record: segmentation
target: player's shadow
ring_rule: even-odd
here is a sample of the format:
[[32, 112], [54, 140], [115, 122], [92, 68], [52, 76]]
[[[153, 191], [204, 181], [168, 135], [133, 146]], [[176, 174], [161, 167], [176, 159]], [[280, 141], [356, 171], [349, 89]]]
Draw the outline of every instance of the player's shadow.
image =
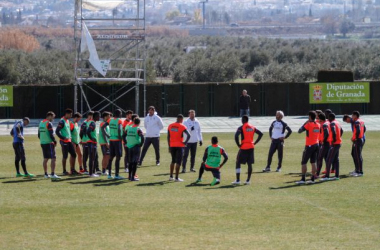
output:
[[137, 184], [136, 186], [145, 187], [158, 186], [162, 186], [167, 184], [174, 183], [170, 181], [160, 181], [158, 182], [142, 183]]
[[186, 187], [199, 187], [210, 186], [210, 184], [200, 183], [191, 183], [185, 186]]
[[152, 176], [168, 176], [171, 174], [169, 173], [163, 173], [161, 174], [156, 174]]
[[39, 180], [34, 178], [32, 179], [23, 179], [15, 180], [5, 181], [1, 183], [8, 184], [19, 183], [30, 182], [34, 182]]
[[100, 179], [94, 179], [96, 180], [92, 180], [84, 182], [70, 182], [70, 184], [79, 185], [93, 184], [95, 186], [108, 186], [119, 185], [126, 182], [127, 179], [121, 180], [116, 180], [112, 179], [108, 180]]
[[116, 186], [127, 183], [127, 179], [123, 179], [125, 180], [114, 180], [104, 181], [98, 184], [94, 184], [94, 186], [98, 187], [107, 186]]
[[[295, 184], [293, 181], [289, 182], [284, 182], [287, 183], [293, 183], [293, 185], [284, 186], [280, 187], [269, 187], [270, 190], [286, 189], [290, 188], [306, 186], [311, 186], [323, 184], [332, 183], [337, 182], [337, 180], [325, 181], [318, 181], [318, 179], [315, 183], [311, 184]], [[343, 179], [348, 178], [348, 176], [346, 175], [340, 175], [340, 177], [338, 178]]]
[[70, 177], [60, 180], [61, 181], [70, 181], [74, 180], [83, 179], [87, 177], [85, 176], [74, 176], [76, 177], [72, 176], [74, 177]]
[[218, 189], [231, 189], [245, 186], [247, 185], [234, 185], [230, 184], [228, 185], [224, 185], [222, 186], [218, 185], [213, 187], [203, 188], [206, 189], [211, 189], [209, 190], [215, 189], [213, 190]]

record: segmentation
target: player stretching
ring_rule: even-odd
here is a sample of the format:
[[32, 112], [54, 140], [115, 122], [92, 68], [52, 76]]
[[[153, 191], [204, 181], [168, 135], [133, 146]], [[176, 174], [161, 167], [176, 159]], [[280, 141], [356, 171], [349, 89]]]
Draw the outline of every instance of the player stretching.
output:
[[[44, 176], [46, 178], [50, 178], [54, 180], [56, 179], [60, 179], [60, 177], [55, 174], [55, 165], [56, 161], [55, 148], [57, 143], [54, 137], [53, 132], [53, 127], [52, 122], [55, 118], [55, 114], [51, 111], [49, 111], [46, 116], [46, 117], [47, 118], [40, 122], [38, 132], [38, 137], [40, 140], [41, 147], [43, 152], [44, 162], [43, 160]], [[47, 164], [49, 159], [51, 159], [51, 175], [48, 175], [47, 170]]]
[[69, 174], [66, 170], [66, 163], [68, 156], [69, 152], [70, 154], [70, 163], [71, 175], [79, 174], [75, 169], [75, 167], [76, 153], [73, 145], [71, 141], [71, 137], [70, 122], [69, 120], [72, 116], [73, 111], [71, 109], [67, 109], [66, 108], [64, 117], [62, 117], [56, 129], [56, 135], [60, 138], [60, 142], [62, 150], [62, 157], [63, 175], [65, 175]]
[[[183, 114], [178, 114], [176, 122], [169, 125], [168, 130], [167, 140], [168, 142], [169, 152], [172, 158], [170, 166], [170, 176], [169, 181], [183, 182], [183, 180], [179, 178], [179, 171], [183, 155], [183, 151], [187, 143], [190, 139], [190, 134], [182, 123], [183, 121]], [[186, 141], [183, 143], [183, 134], [187, 135]], [[175, 180], [173, 177], [174, 167], [175, 169]]]
[[[324, 178], [321, 178], [321, 181], [334, 180], [339, 180], [339, 168], [340, 170], [339, 161], [339, 152], [341, 145], [342, 141], [341, 137], [343, 134], [343, 130], [341, 126], [338, 121], [335, 120], [335, 114], [330, 112], [329, 116], [330, 128], [331, 133], [329, 135], [329, 139], [328, 139], [331, 143], [331, 147], [328, 153], [327, 161], [326, 166], [326, 174]], [[330, 169], [332, 165], [334, 165], [335, 171], [335, 178], [330, 178]]]
[[[324, 159], [327, 167], [327, 158], [331, 145], [330, 137], [329, 136], [331, 132], [330, 129], [330, 123], [326, 118], [324, 113], [322, 113], [318, 115], [320, 122], [320, 126], [321, 126], [320, 130], [319, 141], [319, 150], [317, 160], [317, 172], [316, 174], [317, 178], [319, 177], [323, 164]], [[326, 173], [326, 171], [323, 172]]]
[[[271, 171], [270, 166], [271, 166], [272, 158], [277, 149], [278, 153], [278, 166], [276, 170], [276, 172], [281, 172], [282, 163], [283, 155], [284, 140], [288, 138], [291, 135], [292, 131], [288, 125], [282, 120], [284, 116], [284, 115], [283, 111], [277, 111], [276, 114], [276, 120], [272, 122], [272, 123], [269, 129], [269, 134], [271, 139], [271, 143], [268, 155], [267, 165], [265, 169], [263, 169], [263, 172], [269, 172]], [[286, 137], [285, 134], [285, 129], [287, 132]]]
[[[16, 172], [16, 177], [33, 177], [36, 176], [32, 174], [27, 172], [26, 165], [26, 160], [24, 146], [24, 135], [23, 137], [24, 127], [27, 126], [30, 122], [29, 117], [25, 117], [21, 120], [16, 121], [10, 133], [10, 134], [13, 138], [13, 146], [15, 154], [15, 162]], [[19, 165], [21, 160], [21, 165], [24, 172], [24, 174], [21, 174]]]
[[[196, 183], [202, 182], [202, 176], [205, 170], [206, 171], [211, 171], [214, 178], [210, 185], [212, 186], [220, 184], [220, 180], [221, 178], [220, 174], [220, 170], [227, 161], [228, 160], [228, 156], [224, 149], [220, 146], [218, 144], [218, 139], [215, 135], [211, 140], [212, 145], [208, 146], [205, 151], [203, 158], [203, 161], [200, 168], [199, 172], [199, 176], [197, 180], [196, 179]], [[224, 159], [222, 163], [220, 163], [221, 159], [222, 155]]]
[[104, 126], [106, 122], [110, 119], [110, 113], [108, 112], [103, 112], [102, 116], [103, 120], [103, 121], [100, 125], [98, 141], [101, 147], [101, 151], [103, 156], [102, 163], [102, 175], [108, 175], [107, 171], [110, 157], [110, 146], [109, 144], [110, 130], [108, 125]]
[[[242, 126], [238, 128], [237, 132], [235, 134], [235, 141], [238, 147], [239, 147], [239, 151], [237, 156], [236, 167], [236, 180], [231, 184], [236, 185], [240, 185], [241, 164], [248, 164], [248, 175], [246, 180], [245, 185], [251, 185], [250, 179], [251, 181], [252, 169], [252, 164], [254, 164], [254, 148], [257, 143], [262, 139], [263, 133], [248, 122], [249, 120], [248, 116], [244, 115], [242, 118]], [[254, 135], [255, 133], [259, 136], [254, 143]], [[241, 136], [241, 143], [239, 140], [239, 136]]]
[[126, 132], [123, 138], [124, 142], [127, 147], [128, 151], [125, 157], [128, 157], [129, 175], [129, 180], [132, 181], [139, 181], [138, 177], [136, 176], [137, 166], [140, 154], [140, 149], [144, 142], [144, 138], [143, 133], [139, 126], [140, 124], [140, 120], [139, 118], [135, 118], [133, 122], [134, 123], [131, 127], [130, 125], [126, 127]]
[[312, 173], [311, 180], [306, 183], [315, 183], [316, 165], [316, 161], [319, 148], [319, 140], [320, 128], [320, 124], [315, 121], [316, 117], [316, 111], [309, 111], [309, 120], [299, 129], [298, 133], [302, 133], [302, 132], [306, 131], [306, 145], [303, 154], [301, 163], [302, 165], [302, 179], [295, 184], [305, 184], [306, 182], [307, 163], [309, 159], [312, 166]]

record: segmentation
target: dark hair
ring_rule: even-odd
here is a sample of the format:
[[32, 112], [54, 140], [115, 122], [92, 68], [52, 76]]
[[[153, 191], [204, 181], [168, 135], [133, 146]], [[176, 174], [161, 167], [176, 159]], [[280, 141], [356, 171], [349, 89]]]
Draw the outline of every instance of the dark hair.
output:
[[126, 115], [133, 114], [133, 111], [131, 110], [127, 110], [126, 113]]
[[55, 113], [53, 111], [49, 111], [48, 113], [47, 111], [46, 117], [53, 116], [55, 116]]
[[346, 122], [347, 119], [352, 117], [348, 116], [350, 115], [345, 114], [343, 117], [343, 121]]
[[315, 112], [316, 112], [318, 116], [320, 114], [323, 113], [322, 110], [316, 110]]
[[249, 117], [247, 115], [243, 115], [245, 116], [242, 116], [242, 122], [245, 123], [249, 121]]
[[149, 106], [148, 109], [149, 110], [153, 109], [154, 111], [155, 109], [155, 107], [153, 106]]
[[215, 136], [214, 135], [211, 139], [212, 144], [217, 144], [218, 142], [218, 138]]
[[185, 117], [181, 114], [178, 114], [177, 117], [177, 119], [183, 119]]
[[131, 117], [132, 121], [136, 118], [140, 117], [136, 114], [133, 114]]
[[325, 121], [326, 119], [326, 117], [324, 113], [319, 113], [318, 115], [319, 119]]
[[82, 118], [82, 114], [78, 112], [77, 111], [74, 115], [74, 118]]
[[309, 111], [309, 115], [308, 113], [309, 117], [312, 117], [310, 118], [314, 121], [316, 118], [316, 112], [314, 111]]
[[356, 116], [359, 117], [360, 117], [360, 112], [359, 111], [355, 111], [351, 114]]
[[330, 113], [329, 116], [329, 120], [335, 120], [336, 116], [334, 113]]
[[109, 115], [110, 115], [110, 112], [106, 111], [105, 110], [102, 114], [102, 118], [104, 118]]
[[119, 109], [116, 109], [114, 113], [114, 116], [117, 118], [121, 117], [122, 113], [123, 112]]
[[99, 111], [95, 111], [93, 115], [94, 118], [96, 118], [100, 117], [100, 112]]
[[30, 119], [28, 117], [24, 117], [23, 120], [24, 121], [28, 121], [30, 124]]
[[140, 124], [140, 120], [137, 116], [134, 120], [134, 124], [136, 125], [139, 125]]
[[326, 109], [324, 113], [325, 113], [325, 114], [328, 119], [328, 115], [333, 112], [332, 111], [331, 109]]
[[93, 116], [94, 115], [94, 111], [89, 111], [87, 115], [88, 116]]
[[68, 107], [65, 111], [65, 114], [72, 114], [73, 112], [73, 110], [69, 108]]

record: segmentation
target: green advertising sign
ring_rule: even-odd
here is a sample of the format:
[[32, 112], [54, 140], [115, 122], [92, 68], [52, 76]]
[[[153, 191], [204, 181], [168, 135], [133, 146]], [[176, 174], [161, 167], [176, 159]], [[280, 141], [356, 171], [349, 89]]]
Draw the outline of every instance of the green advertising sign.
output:
[[5, 85], [6, 86], [0, 86], [0, 107], [13, 107], [13, 86], [9, 86]]
[[369, 82], [351, 82], [349, 83], [313, 83], [309, 84], [309, 100], [310, 104], [345, 103], [370, 103], [370, 87]]

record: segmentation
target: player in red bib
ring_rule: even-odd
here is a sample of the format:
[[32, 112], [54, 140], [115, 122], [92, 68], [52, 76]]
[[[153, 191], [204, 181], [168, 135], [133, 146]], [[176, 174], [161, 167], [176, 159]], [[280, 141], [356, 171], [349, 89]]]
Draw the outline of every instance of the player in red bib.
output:
[[[170, 167], [170, 181], [182, 182], [183, 180], [179, 178], [179, 171], [182, 159], [184, 147], [185, 147], [190, 138], [190, 134], [182, 123], [183, 121], [183, 114], [178, 114], [176, 122], [169, 125], [168, 129], [168, 133], [167, 140], [168, 140], [169, 152], [171, 153], [172, 159]], [[183, 140], [184, 134], [187, 135], [185, 143]], [[175, 169], [175, 180], [173, 177], [174, 167]]]
[[353, 127], [353, 135], [351, 139], [353, 143], [352, 149], [355, 166], [355, 171], [351, 173], [350, 174], [350, 175], [355, 177], [359, 177], [363, 176], [363, 166], [362, 149], [364, 144], [365, 138], [366, 127], [364, 122], [360, 118], [360, 114], [358, 111], [354, 111], [352, 115]]
[[[324, 113], [322, 113], [318, 115], [321, 127], [320, 129], [319, 144], [319, 149], [317, 161], [317, 172], [316, 176], [318, 177], [320, 174], [323, 164], [324, 159], [327, 166], [327, 158], [331, 145], [329, 140], [330, 130], [330, 123], [326, 118]], [[325, 170], [324, 173], [326, 172]]]
[[[246, 115], [242, 117], [242, 126], [238, 128], [237, 132], [235, 134], [235, 141], [237, 145], [240, 149], [237, 156], [236, 167], [236, 180], [231, 184], [236, 185], [240, 185], [241, 164], [248, 164], [248, 176], [245, 185], [250, 185], [250, 181], [252, 173], [252, 164], [254, 164], [254, 148], [257, 143], [262, 139], [263, 133], [252, 125], [253, 124], [248, 123], [249, 119]], [[259, 137], [254, 142], [254, 136], [255, 132]], [[241, 136], [241, 141], [239, 140], [239, 136]]]
[[320, 124], [316, 122], [316, 111], [309, 111], [309, 120], [299, 129], [298, 133], [302, 133], [302, 132], [306, 131], [306, 138], [305, 149], [304, 149], [301, 163], [302, 167], [302, 179], [295, 184], [305, 184], [306, 182], [307, 163], [309, 159], [312, 166], [312, 175], [311, 180], [306, 183], [314, 183], [315, 179], [316, 171], [316, 163], [319, 147]]

